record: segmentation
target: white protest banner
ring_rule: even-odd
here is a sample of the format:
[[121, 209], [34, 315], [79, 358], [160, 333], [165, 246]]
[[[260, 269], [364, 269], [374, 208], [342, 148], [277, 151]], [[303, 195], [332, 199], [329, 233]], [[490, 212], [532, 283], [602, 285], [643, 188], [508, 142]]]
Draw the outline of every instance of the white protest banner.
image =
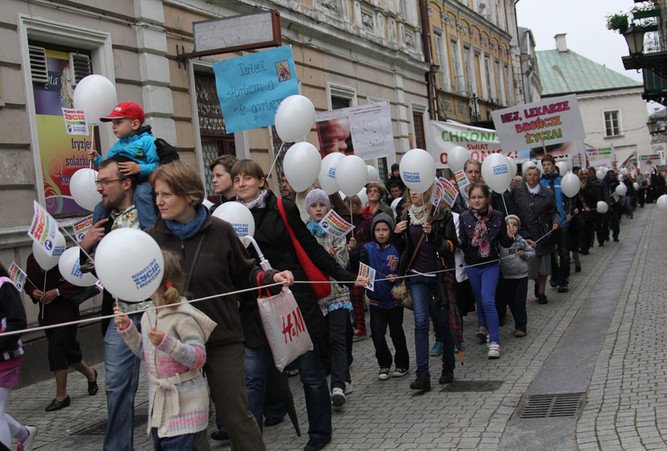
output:
[[354, 227], [352, 224], [346, 221], [341, 217], [332, 209], [327, 212], [327, 213], [318, 224], [329, 234], [340, 237], [347, 235]]
[[359, 265], [359, 269], [358, 276], [363, 276], [368, 278], [368, 284], [364, 286], [371, 291], [374, 291], [374, 285], [376, 274], [376, 270], [369, 266], [365, 264], [360, 262]]
[[492, 116], [502, 147], [503, 151], [516, 151], [528, 148], [546, 146], [583, 139], [586, 137], [576, 96], [573, 94], [565, 96], [549, 98], [536, 102], [493, 111]]
[[597, 168], [602, 167], [606, 167], [611, 168], [613, 160], [613, 152], [611, 148], [607, 148], [603, 149], [586, 149], [586, 157], [588, 161], [590, 167], [594, 167]]
[[364, 105], [317, 113], [316, 118], [316, 125], [321, 153], [323, 157], [333, 152], [343, 152], [348, 155], [354, 154], [365, 160], [383, 157], [393, 157], [395, 153], [390, 111], [388, 102], [379, 102]]
[[[54, 256], [55, 246], [55, 241], [58, 231], [58, 224], [56, 221], [38, 202], [34, 201], [34, 214], [31, 225], [28, 231], [28, 235], [44, 249], [48, 256]], [[61, 254], [64, 250], [64, 249], [58, 250]]]
[[67, 134], [72, 135], [80, 135], [87, 136], [89, 135], [88, 124], [86, 119], [84, 110], [80, 109], [74, 109], [62, 108], [64, 122]]
[[[448, 154], [454, 147], [459, 146], [466, 148], [470, 151], [470, 158], [481, 161], [488, 155], [502, 151], [495, 130], [469, 126], [461, 123], [449, 121], [445, 122], [437, 121], [430, 121], [430, 139], [427, 145], [427, 149], [434, 159], [436, 163], [436, 168], [447, 168]], [[518, 152], [514, 151], [510, 152], [502, 152], [507, 156], [514, 159], [518, 159]]]
[[82, 242], [81, 241], [88, 231], [92, 228], [93, 224], [93, 215], [88, 215], [80, 220], [73, 224], [74, 236], [78, 242]]
[[7, 269], [10, 278], [18, 290], [20, 291], [23, 289], [27, 276], [25, 272], [13, 261]]

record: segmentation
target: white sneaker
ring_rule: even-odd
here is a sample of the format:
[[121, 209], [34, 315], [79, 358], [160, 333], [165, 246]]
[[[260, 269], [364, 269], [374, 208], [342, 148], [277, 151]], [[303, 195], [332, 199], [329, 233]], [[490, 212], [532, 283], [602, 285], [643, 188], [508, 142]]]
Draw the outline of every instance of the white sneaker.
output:
[[391, 372], [391, 376], [395, 378], [404, 376], [408, 374], [409, 372], [409, 370], [405, 368], [398, 368], [398, 366], [392, 374]]
[[490, 342], [489, 347], [488, 354], [488, 358], [491, 359], [498, 359], [500, 356], [500, 345], [495, 342]]
[[354, 388], [351, 382], [346, 382], [345, 385], [345, 395], [350, 394], [354, 392]]
[[25, 451], [32, 451], [34, 439], [37, 433], [38, 432], [36, 427], [34, 426], [25, 426], [29, 433], [28, 437], [24, 442], [19, 444], [19, 448], [18, 449]]
[[381, 368], [381, 369], [378, 374], [378, 379], [381, 380], [385, 380], [389, 379], [390, 375], [390, 369], [388, 368]]
[[346, 402], [346, 397], [344, 392], [343, 389], [342, 389], [338, 387], [334, 387], [332, 391], [332, 402], [334, 407], [339, 407], [343, 406]]

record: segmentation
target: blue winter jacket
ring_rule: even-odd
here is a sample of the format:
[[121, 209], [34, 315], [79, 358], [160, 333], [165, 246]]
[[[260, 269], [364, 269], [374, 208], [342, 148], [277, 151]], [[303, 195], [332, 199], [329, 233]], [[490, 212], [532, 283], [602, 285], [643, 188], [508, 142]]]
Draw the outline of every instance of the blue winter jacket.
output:
[[555, 173], [546, 174], [545, 172], [540, 180], [540, 184], [550, 189], [554, 192], [556, 206], [559, 213], [562, 228], [568, 228], [569, 224], [566, 218], [566, 210], [568, 202], [566, 197], [562, 194], [561, 183], [562, 177]]
[[152, 134], [150, 124], [142, 127], [134, 134], [128, 137], [119, 139], [109, 150], [106, 158], [99, 156], [95, 162], [96, 166], [106, 159], [118, 155], [126, 156], [139, 164], [140, 170], [139, 178], [141, 183], [147, 181], [150, 175], [159, 165], [159, 158], [155, 144], [155, 138]]
[[[397, 275], [400, 254], [395, 246], [391, 242], [381, 245], [375, 241], [371, 241], [363, 246], [361, 252], [360, 261], [366, 264], [376, 270], [376, 279], [384, 279], [391, 274]], [[387, 280], [374, 282], [374, 291], [367, 289], [366, 292], [371, 306], [383, 309], [391, 309], [397, 307], [396, 303], [391, 293], [394, 283]]]

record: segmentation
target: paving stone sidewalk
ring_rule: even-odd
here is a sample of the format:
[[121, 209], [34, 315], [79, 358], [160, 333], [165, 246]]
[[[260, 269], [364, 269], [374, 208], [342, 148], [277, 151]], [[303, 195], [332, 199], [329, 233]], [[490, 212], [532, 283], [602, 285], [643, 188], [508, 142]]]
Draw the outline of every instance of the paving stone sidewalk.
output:
[[[528, 317], [528, 337], [514, 339], [511, 316], [501, 331], [502, 358], [494, 361], [486, 359], [486, 347], [475, 344], [476, 317], [473, 313], [464, 318], [465, 366], [457, 366], [455, 377], [459, 382], [443, 388], [436, 383], [442, 366], [439, 358], [430, 358], [433, 390], [424, 394], [415, 394], [408, 387], [414, 375], [380, 381], [371, 339], [355, 342], [352, 375], [354, 390], [345, 406], [333, 414], [334, 431], [332, 443], [325, 449], [339, 450], [362, 449], [498, 449], [507, 422], [515, 413], [529, 385], [561, 338], [579, 309], [586, 301], [596, 281], [612, 261], [616, 244], [610, 243], [602, 248], [594, 247], [589, 256], [582, 256], [583, 272], [571, 276], [569, 294], [559, 294], [548, 288], [548, 305], [536, 304], [529, 286]], [[629, 269], [628, 281], [632, 280], [627, 302], [621, 302], [597, 361], [586, 408], [579, 422], [576, 437], [579, 447], [598, 447], [608, 443], [630, 448], [639, 443], [639, 449], [660, 441], [667, 432], [665, 395], [667, 386], [665, 354], [662, 348], [665, 338], [666, 307], [664, 303], [667, 281], [664, 272], [667, 246], [665, 238], [665, 213], [650, 206], [634, 214], [636, 218], [651, 214], [637, 254], [636, 265]], [[8, 411], [19, 421], [39, 427], [35, 449], [51, 450], [70, 449], [93, 450], [101, 449], [106, 408], [103, 386], [96, 397], [87, 396], [84, 378], [72, 372], [69, 388], [73, 403], [70, 407], [54, 413], [45, 413], [44, 408], [54, 396], [53, 381], [42, 382], [15, 391], [10, 399]], [[307, 440], [307, 420], [302, 389], [297, 376], [290, 379], [303, 434], [299, 439], [288, 421], [265, 430], [265, 441], [270, 450], [302, 449]], [[146, 414], [147, 385], [143, 371], [137, 398], [137, 414]], [[135, 449], [152, 449], [143, 424], [135, 428]], [[404, 324], [413, 366], [414, 362], [413, 316], [407, 313]], [[635, 224], [636, 220], [623, 220], [621, 239], [627, 229]], [[95, 366], [103, 380], [102, 364]], [[215, 450], [229, 445], [212, 443]]]

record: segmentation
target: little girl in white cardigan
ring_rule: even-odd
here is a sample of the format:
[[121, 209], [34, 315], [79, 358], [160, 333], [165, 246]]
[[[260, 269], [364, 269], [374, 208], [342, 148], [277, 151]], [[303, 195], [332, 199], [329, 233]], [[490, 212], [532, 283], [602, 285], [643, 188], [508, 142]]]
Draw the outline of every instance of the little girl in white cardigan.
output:
[[115, 320], [118, 330], [125, 342], [137, 356], [145, 361], [149, 380], [149, 413], [148, 432], [152, 437], [154, 450], [168, 449], [195, 450], [200, 434], [208, 427], [209, 401], [207, 385], [202, 375], [202, 368], [206, 360], [205, 342], [217, 324], [187, 302], [167, 307], [160, 307], [185, 301], [181, 294], [185, 278], [178, 255], [164, 251], [164, 273], [161, 285], [151, 298], [158, 307], [146, 310], [142, 316], [140, 329], [124, 314], [116, 316]]

